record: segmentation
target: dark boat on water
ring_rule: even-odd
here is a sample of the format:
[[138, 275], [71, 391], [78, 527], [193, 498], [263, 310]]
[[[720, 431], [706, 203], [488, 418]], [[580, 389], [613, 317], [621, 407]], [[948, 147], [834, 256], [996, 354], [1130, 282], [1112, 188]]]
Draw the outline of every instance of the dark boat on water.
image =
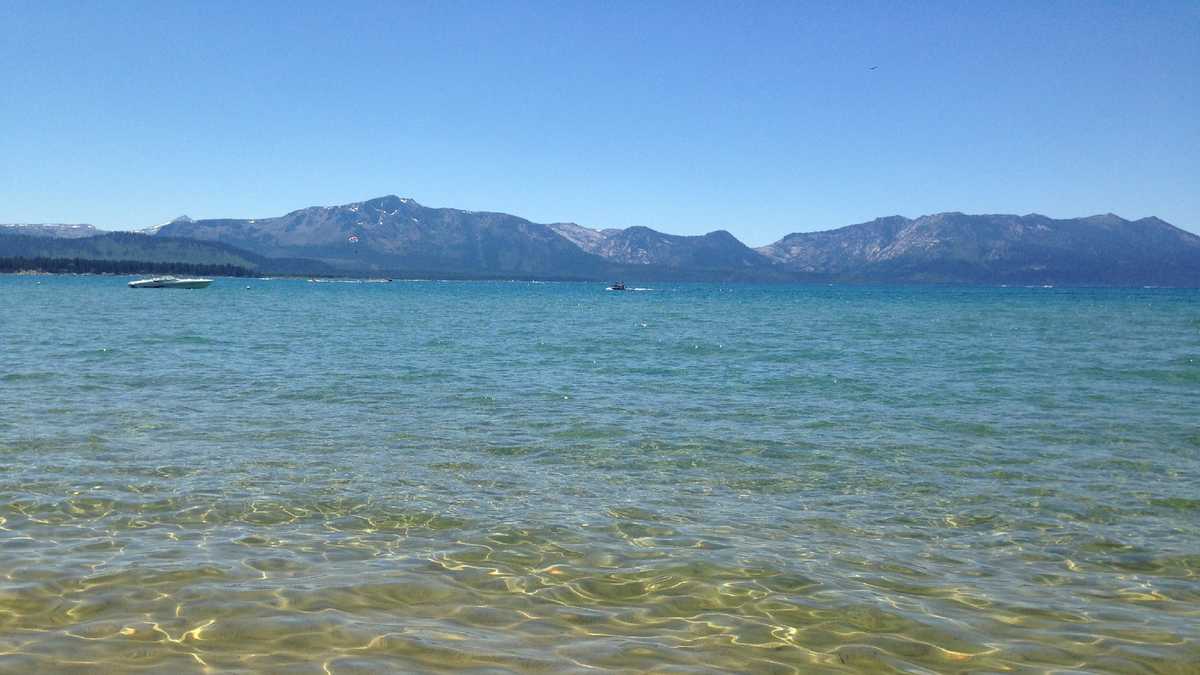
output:
[[609, 290], [620, 291], [626, 291], [625, 283], [618, 281], [613, 283], [609, 288]]

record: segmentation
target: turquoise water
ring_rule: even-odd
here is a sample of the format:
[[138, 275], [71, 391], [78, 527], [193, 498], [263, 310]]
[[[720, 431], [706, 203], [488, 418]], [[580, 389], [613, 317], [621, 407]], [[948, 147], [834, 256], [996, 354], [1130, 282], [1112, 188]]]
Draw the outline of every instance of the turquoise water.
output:
[[1031, 672], [1198, 673], [1200, 639], [1200, 291], [1177, 290], [654, 285], [652, 290], [618, 293], [588, 284], [413, 282], [351, 284], [222, 279], [199, 291], [126, 289], [124, 278], [0, 276], [0, 671], [353, 672]]

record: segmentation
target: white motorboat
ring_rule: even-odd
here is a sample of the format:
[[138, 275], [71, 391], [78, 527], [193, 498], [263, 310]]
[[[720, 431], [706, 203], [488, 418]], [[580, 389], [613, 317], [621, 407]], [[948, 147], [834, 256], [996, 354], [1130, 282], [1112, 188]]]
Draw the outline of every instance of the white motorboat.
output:
[[172, 276], [161, 276], [129, 282], [128, 286], [132, 288], [182, 288], [191, 289], [204, 288], [213, 282], [211, 279], [196, 278], [179, 278]]

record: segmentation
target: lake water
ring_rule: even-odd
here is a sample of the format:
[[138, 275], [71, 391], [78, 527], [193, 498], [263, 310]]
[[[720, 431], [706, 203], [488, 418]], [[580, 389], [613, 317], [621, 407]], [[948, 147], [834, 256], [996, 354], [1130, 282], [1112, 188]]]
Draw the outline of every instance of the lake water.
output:
[[1200, 672], [1200, 291], [1176, 290], [673, 285], [621, 294], [590, 284], [400, 282], [376, 284], [220, 279], [207, 290], [130, 290], [116, 277], [0, 277], [0, 671], [11, 672], [598, 672]]

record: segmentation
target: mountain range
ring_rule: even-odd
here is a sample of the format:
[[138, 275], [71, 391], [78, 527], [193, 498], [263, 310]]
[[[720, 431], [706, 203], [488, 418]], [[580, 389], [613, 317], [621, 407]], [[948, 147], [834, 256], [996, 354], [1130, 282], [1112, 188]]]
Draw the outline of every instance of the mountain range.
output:
[[[753, 250], [723, 229], [700, 236], [669, 235], [644, 227], [593, 230], [573, 223], [540, 224], [509, 214], [422, 206], [413, 199], [389, 196], [338, 206], [310, 207], [272, 218], [195, 220], [185, 217], [120, 238], [121, 255], [134, 260], [140, 255], [184, 255], [243, 266], [266, 273], [602, 280], [795, 281], [905, 283], [978, 283], [1200, 286], [1200, 238], [1154, 217], [1131, 221], [1112, 214], [1068, 219], [1029, 215], [941, 213], [912, 219], [893, 216], [831, 230], [789, 234], [776, 242]], [[54, 242], [38, 251], [47, 257], [55, 246], [81, 251], [88, 239], [112, 238], [84, 226], [0, 225], [0, 257], [13, 255], [11, 242], [36, 238]], [[178, 253], [166, 253], [167, 241], [192, 243], [189, 253], [177, 242]]]
[[55, 238], [82, 238], [95, 236], [102, 233], [90, 224], [32, 224], [22, 223], [20, 224], [0, 224], [0, 235], [9, 234], [50, 237]]

